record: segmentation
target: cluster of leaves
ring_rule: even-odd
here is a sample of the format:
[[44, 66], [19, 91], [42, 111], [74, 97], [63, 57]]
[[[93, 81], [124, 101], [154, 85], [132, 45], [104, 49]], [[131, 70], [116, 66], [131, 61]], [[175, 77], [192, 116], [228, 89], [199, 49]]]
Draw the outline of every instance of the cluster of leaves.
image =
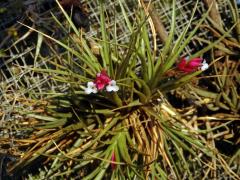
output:
[[[59, 61], [48, 61], [52, 68], [45, 69], [34, 67], [28, 69], [36, 73], [48, 74], [50, 78], [68, 86], [67, 92], [42, 92], [48, 102], [43, 113], [35, 113], [23, 111], [20, 113], [26, 118], [40, 120], [34, 126], [31, 137], [27, 140], [29, 147], [15, 165], [10, 168], [10, 172], [17, 173], [40, 160], [45, 160], [46, 171], [37, 178], [64, 177], [74, 177], [82, 179], [99, 179], [104, 178], [120, 179], [124, 178], [129, 179], [151, 177], [155, 179], [183, 178], [194, 179], [202, 176], [205, 170], [210, 169], [213, 161], [218, 164], [233, 178], [237, 178], [236, 174], [227, 166], [225, 161], [215, 148], [205, 140], [205, 133], [212, 130], [203, 131], [189, 127], [178, 113], [169, 104], [164, 93], [177, 88], [185, 84], [192, 78], [198, 75], [203, 71], [198, 71], [187, 74], [182, 74], [177, 78], [169, 79], [167, 72], [172, 68], [196, 33], [198, 29], [208, 16], [209, 10], [197, 21], [195, 27], [189, 31], [197, 6], [197, 2], [188, 24], [176, 40], [174, 38], [174, 32], [176, 24], [176, 1], [173, 0], [171, 26], [168, 38], [158, 56], [152, 49], [149, 37], [149, 29], [147, 25], [148, 19], [140, 8], [133, 23], [125, 16], [126, 25], [131, 33], [129, 44], [119, 44], [117, 40], [117, 30], [114, 29], [115, 34], [111, 39], [106, 27], [106, 22], [103, 2], [99, 0], [99, 6], [101, 21], [101, 39], [90, 39], [78, 31], [62, 7], [58, 4], [74, 33], [60, 41], [29, 27], [31, 29], [38, 32], [40, 36], [46, 37], [66, 49], [66, 52], [56, 56]], [[97, 73], [101, 72], [103, 69], [107, 71], [108, 75], [118, 83], [119, 92], [110, 92], [102, 91], [95, 94], [85, 94], [84, 89], [87, 83], [95, 79]], [[229, 34], [234, 26], [224, 33], [214, 42], [209, 43], [206, 47], [192, 55], [190, 58], [199, 57], [214, 47]], [[53, 16], [63, 30], [68, 33], [67, 29]], [[94, 44], [98, 52], [93, 51], [89, 44]], [[120, 0], [119, 2], [122, 12], [126, 14]], [[222, 126], [213, 128], [216, 130]]]

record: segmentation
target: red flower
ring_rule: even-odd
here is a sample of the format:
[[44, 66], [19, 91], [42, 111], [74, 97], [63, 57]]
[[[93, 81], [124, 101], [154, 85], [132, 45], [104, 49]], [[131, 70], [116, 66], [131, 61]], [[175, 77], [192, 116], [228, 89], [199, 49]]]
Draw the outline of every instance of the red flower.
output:
[[113, 162], [117, 162], [116, 161], [115, 153], [113, 151], [111, 159], [112, 163], [111, 161], [111, 167], [113, 171], [116, 167], [116, 164]]
[[106, 70], [102, 70], [101, 73], [98, 73], [96, 78], [94, 82], [95, 83], [98, 90], [100, 90], [104, 89], [105, 86], [108, 85], [111, 80], [109, 76], [107, 75]]
[[190, 60], [189, 59], [188, 57], [183, 57], [178, 65], [177, 64], [178, 69], [184, 72], [188, 72], [187, 73], [196, 71], [197, 70], [202, 66], [203, 59], [201, 58], [194, 58]]

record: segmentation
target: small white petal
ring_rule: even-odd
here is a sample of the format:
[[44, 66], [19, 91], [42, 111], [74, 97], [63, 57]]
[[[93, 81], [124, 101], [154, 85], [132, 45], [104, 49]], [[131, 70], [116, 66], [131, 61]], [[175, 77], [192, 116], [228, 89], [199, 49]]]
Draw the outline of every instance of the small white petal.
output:
[[119, 88], [117, 85], [115, 86], [113, 91], [116, 92], [120, 89]]
[[111, 91], [116, 92], [120, 89], [118, 87], [112, 86], [108, 86], [110, 87], [106, 87], [106, 90], [109, 92], [113, 92]]
[[85, 88], [85, 93], [87, 94], [91, 94], [92, 93], [92, 89], [90, 88]]
[[92, 87], [96, 86], [94, 82], [88, 82], [87, 85], [87, 87]]
[[204, 60], [201, 67], [201, 71], [204, 71], [208, 69], [209, 67], [208, 63]]
[[106, 85], [106, 90], [109, 92], [113, 92], [111, 91], [116, 92], [120, 89], [119, 88], [118, 86], [112, 86], [108, 85], [107, 87]]
[[97, 89], [96, 86], [94, 82], [88, 82], [87, 84], [87, 88], [84, 89], [86, 94], [88, 94], [95, 93], [93, 94], [97, 93]]
[[107, 92], [111, 92], [112, 90], [112, 86], [108, 85], [107, 87], [106, 85], [106, 90]]
[[93, 88], [92, 91], [92, 93], [96, 94], [97, 92], [97, 88]]
[[113, 80], [109, 82], [108, 86], [106, 86], [106, 90], [109, 92], [113, 92], [111, 91], [116, 92], [120, 89], [119, 88], [116, 84], [116, 81], [114, 80]]
[[110, 85], [115, 86], [116, 85], [116, 81], [115, 80], [111, 80], [109, 83]]

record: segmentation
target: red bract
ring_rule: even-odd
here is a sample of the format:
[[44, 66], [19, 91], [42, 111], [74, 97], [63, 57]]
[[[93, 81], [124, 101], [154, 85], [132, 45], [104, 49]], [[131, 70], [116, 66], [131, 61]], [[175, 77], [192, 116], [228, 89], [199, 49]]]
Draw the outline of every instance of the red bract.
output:
[[184, 72], [188, 72], [186, 73], [197, 71], [195, 70], [199, 70], [197, 69], [202, 66], [202, 63], [203, 59], [201, 58], [194, 58], [190, 60], [189, 61], [187, 57], [183, 57], [178, 65], [177, 64], [178, 69]]
[[106, 70], [102, 70], [101, 73], [98, 73], [96, 78], [94, 82], [95, 83], [98, 90], [100, 90], [104, 89], [105, 86], [108, 85], [108, 84], [111, 80], [109, 76], [107, 75]]
[[116, 162], [115, 153], [113, 151], [111, 159], [112, 163], [111, 161], [111, 167], [113, 171], [116, 167], [116, 164], [112, 162]]

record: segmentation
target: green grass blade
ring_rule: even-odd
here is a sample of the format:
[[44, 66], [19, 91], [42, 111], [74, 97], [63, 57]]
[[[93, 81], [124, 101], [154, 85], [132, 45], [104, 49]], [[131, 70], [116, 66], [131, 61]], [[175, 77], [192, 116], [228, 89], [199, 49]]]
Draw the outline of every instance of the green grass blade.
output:
[[79, 37], [80, 37], [80, 34], [78, 30], [74, 24], [71, 19], [61, 5], [58, 1], [59, 0], [56, 0], [56, 2], [62, 12], [70, 25], [70, 26], [74, 31], [75, 34]]
[[103, 7], [104, 2], [101, 0], [100, 1], [100, 24], [102, 39], [102, 44], [101, 53], [103, 60], [103, 66], [105, 69], [109, 71], [111, 69], [107, 69], [112, 66], [110, 66], [111, 61], [110, 58], [111, 60], [110, 56], [111, 58], [110, 52], [111, 54], [110, 49], [110, 44], [108, 43], [109, 41], [108, 33], [106, 29], [106, 22], [104, 12], [104, 5]]
[[171, 23], [170, 27], [171, 27], [169, 34], [169, 35], [163, 49], [161, 55], [160, 53], [160, 57], [157, 62], [154, 69], [154, 74], [157, 74], [157, 71], [159, 71], [161, 65], [167, 63], [165, 62], [164, 62], [166, 58], [166, 57], [171, 49], [172, 44], [174, 36], [176, 23], [176, 0], [173, 0], [172, 7], [172, 14]]

